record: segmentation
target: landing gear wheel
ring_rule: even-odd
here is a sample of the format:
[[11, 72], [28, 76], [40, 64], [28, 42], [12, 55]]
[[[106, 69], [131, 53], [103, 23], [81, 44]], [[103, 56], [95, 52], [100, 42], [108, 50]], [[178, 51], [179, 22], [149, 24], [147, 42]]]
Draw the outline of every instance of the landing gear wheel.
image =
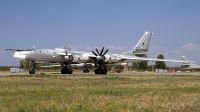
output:
[[100, 69], [99, 70], [99, 74], [102, 74], [102, 71], [104, 70]]
[[83, 70], [83, 73], [89, 73], [89, 70]]
[[72, 74], [73, 72], [73, 70], [71, 69], [61, 69], [61, 74]]
[[61, 74], [65, 74], [65, 69], [61, 69]]
[[117, 73], [120, 73], [122, 71], [118, 70], [117, 69]]
[[72, 74], [73, 72], [73, 70], [72, 69], [68, 69], [68, 73], [66, 74]]
[[95, 71], [95, 74], [107, 74], [107, 69], [95, 69], [94, 73]]
[[29, 71], [29, 74], [35, 74], [35, 70], [31, 70], [33, 71]]
[[103, 74], [107, 74], [107, 69], [104, 69], [103, 72]]
[[95, 74], [99, 74], [99, 69], [95, 69], [94, 73], [95, 71]]

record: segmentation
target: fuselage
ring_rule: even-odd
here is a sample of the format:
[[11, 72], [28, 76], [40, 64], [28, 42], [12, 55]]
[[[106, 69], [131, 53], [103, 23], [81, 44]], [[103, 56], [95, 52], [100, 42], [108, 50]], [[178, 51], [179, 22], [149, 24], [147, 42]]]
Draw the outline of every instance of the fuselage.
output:
[[[15, 58], [19, 60], [23, 60], [32, 61], [35, 63], [53, 63], [68, 62], [70, 59], [70, 63], [73, 64], [84, 63], [88, 62], [89, 63], [93, 63], [94, 61], [91, 57], [99, 58], [90, 52], [74, 51], [69, 51], [65, 49], [29, 49], [31, 50], [17, 51], [15, 52], [13, 56]], [[105, 57], [105, 62], [109, 64], [120, 63], [124, 62], [122, 63], [130, 62], [130, 60], [122, 60], [122, 57], [137, 57], [133, 55], [114, 54], [106, 54]], [[134, 62], [139, 60], [132, 60]]]

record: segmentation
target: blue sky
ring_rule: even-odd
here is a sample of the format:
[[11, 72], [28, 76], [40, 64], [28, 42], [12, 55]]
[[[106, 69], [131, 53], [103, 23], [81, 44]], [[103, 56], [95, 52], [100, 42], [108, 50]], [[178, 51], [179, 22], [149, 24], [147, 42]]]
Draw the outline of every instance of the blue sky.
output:
[[[51, 0], [0, 0], [0, 66], [17, 65], [20, 63], [13, 58], [13, 52], [5, 51], [6, 48], [13, 48], [26, 49], [35, 46], [38, 48], [56, 48], [66, 46], [72, 46], [72, 50], [89, 51], [93, 50], [96, 46], [100, 48], [104, 46], [108, 48], [110, 53], [120, 53], [132, 49], [136, 44], [144, 33], [146, 31], [154, 32], [152, 38], [149, 51], [152, 52], [172, 52], [173, 54], [169, 55], [165, 55], [165, 58], [175, 59], [179, 60], [181, 55], [185, 55], [190, 60], [196, 61], [200, 65], [200, 34], [199, 36], [200, 28], [200, 0], [194, 0], [191, 1], [187, 0], [128, 0], [61, 0], [57, 1]], [[152, 55], [148, 57], [157, 57], [157, 55]]]

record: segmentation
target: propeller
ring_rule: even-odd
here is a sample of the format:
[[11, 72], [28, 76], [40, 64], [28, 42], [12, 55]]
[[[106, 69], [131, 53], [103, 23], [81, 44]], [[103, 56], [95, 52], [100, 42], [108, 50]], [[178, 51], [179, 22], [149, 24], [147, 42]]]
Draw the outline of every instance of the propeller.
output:
[[[99, 52], [97, 48], [95, 50], [96, 50], [96, 53], [94, 51], [91, 52], [97, 57], [97, 60], [104, 60], [105, 59], [105, 55], [108, 52], [108, 49], [104, 52], [104, 46], [99, 54]], [[103, 52], [104, 52], [104, 53]]]

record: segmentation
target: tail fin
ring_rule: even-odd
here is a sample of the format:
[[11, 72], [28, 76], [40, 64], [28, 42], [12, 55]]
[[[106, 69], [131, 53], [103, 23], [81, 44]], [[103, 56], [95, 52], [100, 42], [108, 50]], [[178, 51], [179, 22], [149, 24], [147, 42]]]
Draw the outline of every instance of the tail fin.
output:
[[186, 61], [188, 61], [185, 56], [181, 56], [181, 60]]
[[199, 69], [200, 67], [200, 66], [195, 63], [197, 62], [188, 62], [188, 61], [185, 56], [181, 56], [181, 60], [185, 61], [187, 62], [184, 62], [181, 66], [182, 69], [193, 69], [191, 68], [195, 69]]
[[181, 60], [185, 61], [187, 61], [182, 64], [191, 64], [196, 62], [188, 62], [188, 61], [185, 56], [181, 56]]
[[154, 32], [145, 32], [144, 34], [136, 45], [133, 50], [125, 52], [124, 52], [121, 54], [128, 55], [135, 55], [141, 57], [148, 57], [146, 56], [148, 53], [149, 46], [151, 38], [151, 37], [153, 33]]
[[136, 53], [141, 52], [148, 52], [150, 42], [152, 34], [154, 33], [152, 32], [145, 32], [141, 39], [139, 41], [134, 48], [134, 52]]

